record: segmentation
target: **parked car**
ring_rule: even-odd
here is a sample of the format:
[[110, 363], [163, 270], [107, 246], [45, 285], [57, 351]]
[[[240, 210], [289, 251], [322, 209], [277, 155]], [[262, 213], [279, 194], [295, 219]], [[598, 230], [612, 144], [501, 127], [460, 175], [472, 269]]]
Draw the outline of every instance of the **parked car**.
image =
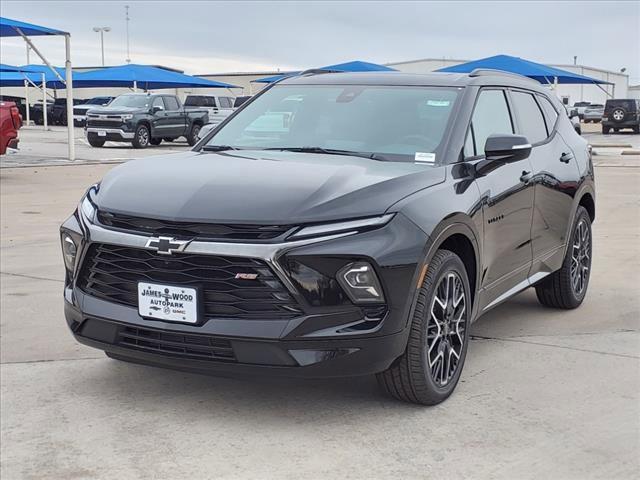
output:
[[4, 155], [8, 149], [17, 149], [19, 141], [18, 136], [18, 131], [22, 125], [22, 119], [17, 106], [15, 102], [9, 101], [0, 101], [0, 155]]
[[[119, 360], [212, 374], [323, 377], [376, 374], [382, 388], [397, 399], [423, 404], [438, 404], [452, 393], [460, 377], [470, 339], [471, 322], [519, 292], [533, 286], [542, 305], [563, 309], [577, 308], [586, 296], [591, 269], [591, 225], [595, 217], [595, 192], [592, 161], [586, 140], [577, 135], [557, 98], [537, 82], [519, 76], [481, 70], [467, 75], [435, 74], [333, 73], [287, 78], [263, 92], [202, 140], [193, 151], [137, 160], [117, 166], [83, 196], [77, 210], [60, 228], [65, 269], [64, 298], [66, 321], [75, 339]], [[257, 137], [252, 128], [262, 117], [291, 108], [287, 125], [273, 123], [274, 129]]]
[[79, 127], [84, 127], [86, 123], [86, 115], [89, 110], [98, 106], [105, 106], [109, 104], [115, 97], [109, 96], [101, 96], [97, 97], [94, 97], [88, 100], [84, 103], [80, 105], [75, 106], [73, 110], [74, 126]]
[[108, 106], [93, 108], [87, 112], [86, 136], [90, 145], [96, 147], [102, 147], [106, 141], [129, 142], [136, 148], [145, 148], [150, 145], [159, 145], [162, 140], [172, 141], [180, 137], [185, 137], [190, 145], [195, 145], [198, 139], [198, 134], [201, 127], [208, 122], [208, 115], [205, 110], [195, 109], [186, 109], [181, 105], [177, 96], [165, 94], [137, 94], [133, 93], [121, 95], [113, 100]]
[[602, 133], [607, 134], [612, 130], [616, 133], [625, 128], [632, 129], [635, 134], [640, 133], [640, 100], [636, 99], [611, 99], [606, 101], [602, 121]]
[[566, 105], [563, 105], [565, 113], [566, 113], [574, 129], [577, 134], [581, 135], [581, 124], [580, 119], [577, 113], [577, 110], [572, 108], [570, 111]]
[[580, 102], [576, 102], [571, 109], [575, 109], [581, 121], [584, 117], [584, 113], [587, 107], [591, 105], [591, 103], [587, 101], [584, 101]]
[[[67, 111], [66, 98], [57, 98], [47, 102], [47, 121], [48, 125], [67, 125]], [[43, 108], [43, 104], [40, 100], [31, 106], [31, 119], [36, 125], [44, 125]], [[87, 100], [79, 99], [73, 99], [74, 107], [82, 104]]]
[[594, 123], [599, 123], [602, 119], [604, 112], [604, 105], [600, 104], [592, 104], [584, 110], [583, 118], [585, 123], [593, 122]]
[[206, 110], [208, 114], [209, 123], [214, 126], [220, 123], [230, 115], [233, 111], [233, 98], [228, 96], [194, 95], [188, 95], [185, 99], [184, 105], [186, 110]]

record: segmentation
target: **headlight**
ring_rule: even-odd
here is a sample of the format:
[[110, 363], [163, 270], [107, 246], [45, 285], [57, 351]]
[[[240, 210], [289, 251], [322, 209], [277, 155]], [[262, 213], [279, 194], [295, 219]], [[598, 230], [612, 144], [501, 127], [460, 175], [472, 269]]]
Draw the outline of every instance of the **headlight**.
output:
[[384, 303], [384, 297], [380, 283], [372, 266], [366, 262], [355, 262], [344, 267], [337, 273], [337, 280], [354, 303]]
[[94, 202], [93, 197], [96, 194], [100, 184], [94, 184], [88, 189], [86, 193], [82, 199], [78, 208], [82, 214], [89, 222], [93, 223], [96, 211], [96, 207]]
[[133, 118], [133, 114], [126, 114], [121, 116], [121, 119], [125, 121], [127, 120], [131, 120]]
[[77, 252], [77, 246], [73, 238], [67, 233], [63, 232], [61, 236], [63, 257], [65, 266], [69, 272], [73, 272], [74, 270]]
[[380, 216], [367, 218], [363, 219], [330, 223], [304, 227], [288, 237], [290, 240], [321, 236], [347, 232], [358, 232], [364, 230], [377, 228], [383, 226], [393, 218], [394, 214], [388, 214]]

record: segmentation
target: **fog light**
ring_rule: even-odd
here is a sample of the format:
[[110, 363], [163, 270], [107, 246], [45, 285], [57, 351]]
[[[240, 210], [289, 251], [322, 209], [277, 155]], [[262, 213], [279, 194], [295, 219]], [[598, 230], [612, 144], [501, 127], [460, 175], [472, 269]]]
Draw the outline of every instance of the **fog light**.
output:
[[71, 272], [75, 271], [74, 270], [75, 263], [77, 251], [77, 247], [73, 239], [70, 235], [63, 233], [62, 238], [62, 245], [63, 257], [66, 268]]
[[348, 265], [338, 272], [338, 280], [347, 294], [354, 303], [384, 303], [384, 296], [378, 279], [372, 266], [365, 262], [357, 262]]

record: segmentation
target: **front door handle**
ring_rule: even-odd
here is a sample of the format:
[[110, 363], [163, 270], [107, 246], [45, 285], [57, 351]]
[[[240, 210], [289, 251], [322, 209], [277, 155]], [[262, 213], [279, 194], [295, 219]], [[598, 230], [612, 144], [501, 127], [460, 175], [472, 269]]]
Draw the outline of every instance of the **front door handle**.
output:
[[530, 181], [532, 177], [532, 172], [530, 171], [522, 171], [522, 173], [520, 177], [520, 181], [526, 184], [528, 184]]
[[560, 157], [560, 161], [564, 163], [568, 164], [570, 160], [574, 158], [574, 155], [570, 152], [568, 153], [563, 153]]

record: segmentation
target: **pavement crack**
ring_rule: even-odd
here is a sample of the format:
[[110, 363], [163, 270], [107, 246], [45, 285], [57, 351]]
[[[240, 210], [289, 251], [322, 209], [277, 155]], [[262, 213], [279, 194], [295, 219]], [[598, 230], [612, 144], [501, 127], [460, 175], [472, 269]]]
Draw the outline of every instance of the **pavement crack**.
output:
[[64, 279], [56, 279], [50, 278], [31, 275], [7, 272], [0, 272], [0, 274], [5, 275], [19, 277], [40, 280], [50, 281], [64, 283]]
[[471, 335], [472, 340], [480, 339], [478, 340], [490, 340], [508, 342], [520, 343], [561, 349], [591, 353], [622, 358], [640, 359], [640, 356], [607, 352], [596, 350], [579, 348], [575, 347], [551, 344], [547, 343], [524, 340], [513, 338], [508, 338], [492, 337], [476, 335]]

